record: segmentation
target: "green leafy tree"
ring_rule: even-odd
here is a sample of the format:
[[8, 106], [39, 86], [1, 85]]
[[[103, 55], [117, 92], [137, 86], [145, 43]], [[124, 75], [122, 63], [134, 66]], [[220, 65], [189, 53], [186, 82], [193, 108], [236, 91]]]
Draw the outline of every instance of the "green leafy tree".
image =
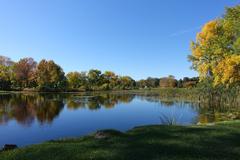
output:
[[68, 81], [68, 85], [71, 89], [75, 89], [80, 87], [81, 76], [79, 72], [69, 72], [66, 76]]
[[104, 82], [103, 86], [104, 84], [103, 88], [108, 89], [114, 89], [118, 84], [118, 77], [114, 72], [110, 71], [106, 71], [103, 75]]
[[14, 63], [10, 58], [4, 56], [0, 56], [0, 90], [10, 90], [12, 85], [13, 79], [13, 72], [12, 70]]
[[12, 77], [12, 72], [11, 67], [2, 65], [0, 65], [0, 90], [7, 90], [11, 89], [11, 87], [12, 81], [11, 83]]
[[136, 82], [136, 86], [139, 88], [147, 88], [148, 87], [147, 82], [146, 80], [142, 79]]
[[70, 89], [76, 89], [85, 88], [86, 90], [87, 86], [87, 77], [86, 72], [70, 72], [65, 76], [67, 77], [68, 85]]
[[131, 89], [135, 88], [136, 84], [136, 83], [131, 77], [127, 76], [122, 76], [122, 78], [121, 76], [119, 80], [120, 82], [120, 89]]
[[160, 79], [156, 78], [148, 77], [150, 78], [147, 78], [146, 82], [148, 87], [153, 88], [155, 88], [159, 86]]
[[199, 79], [198, 77], [188, 78], [190, 77], [184, 77], [183, 80], [181, 78], [178, 82], [178, 87], [189, 88], [196, 87], [197, 83], [198, 85]]
[[102, 83], [103, 78], [101, 74], [101, 71], [99, 70], [93, 69], [89, 71], [87, 77], [88, 75], [88, 81], [90, 86], [100, 86]]

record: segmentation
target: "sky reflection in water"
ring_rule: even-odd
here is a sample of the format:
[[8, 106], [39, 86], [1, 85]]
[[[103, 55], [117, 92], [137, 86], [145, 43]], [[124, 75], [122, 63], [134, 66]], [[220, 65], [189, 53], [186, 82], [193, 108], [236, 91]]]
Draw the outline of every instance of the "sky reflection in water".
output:
[[160, 99], [158, 95], [133, 94], [119, 93], [99, 93], [89, 94], [83, 93], [85, 94], [0, 94], [0, 146], [6, 144], [12, 143], [21, 146], [38, 143], [48, 140], [66, 137], [74, 137], [84, 135], [102, 129], [115, 129], [125, 131], [137, 126], [143, 125], [160, 124], [165, 124], [171, 121], [180, 125], [187, 125], [197, 123], [201, 117], [201, 110], [199, 110], [198, 105], [193, 103], [171, 101]]

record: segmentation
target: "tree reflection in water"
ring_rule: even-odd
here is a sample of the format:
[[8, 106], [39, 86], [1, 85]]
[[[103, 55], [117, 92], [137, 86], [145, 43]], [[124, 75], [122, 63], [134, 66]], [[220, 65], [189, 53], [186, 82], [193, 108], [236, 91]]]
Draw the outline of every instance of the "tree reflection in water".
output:
[[56, 116], [58, 116], [61, 111], [64, 107], [63, 99], [58, 96], [59, 95], [41, 94], [3, 94], [5, 95], [0, 95], [0, 123], [6, 123], [10, 120], [14, 119], [19, 123], [25, 125], [29, 125], [36, 119], [41, 123], [51, 123]]
[[129, 103], [135, 98], [135, 94], [116, 94], [102, 93], [100, 94], [84, 95], [71, 95], [67, 100], [67, 107], [70, 109], [89, 108], [87, 109], [92, 110], [97, 110], [102, 108], [103, 107], [107, 109], [109, 109], [114, 108], [117, 104], [122, 103]]
[[4, 124], [11, 120], [15, 120], [19, 123], [23, 125], [31, 125], [35, 119], [42, 124], [46, 123], [50, 123], [58, 116], [65, 106], [69, 109], [72, 110], [84, 108], [88, 108], [90, 110], [98, 110], [102, 107], [108, 109], [112, 108], [119, 103], [130, 103], [134, 99], [135, 95], [131, 95], [121, 94], [123, 95], [115, 94], [108, 94], [94, 95], [70, 94], [31, 94], [20, 93], [18, 94], [0, 94], [0, 124]]
[[189, 106], [193, 108], [198, 111], [199, 115], [197, 121], [203, 123], [213, 122], [222, 120], [235, 119], [240, 119], [240, 108], [231, 106], [211, 106], [204, 104], [195, 103], [177, 99], [171, 98], [165, 99], [161, 97], [157, 94], [138, 94], [116, 93], [93, 93], [89, 94], [85, 93], [65, 94], [45, 94], [31, 93], [27, 94], [23, 93], [16, 94], [11, 93], [7, 94], [0, 94], [0, 124], [8, 123], [11, 120], [15, 120], [19, 123], [23, 125], [30, 125], [36, 120], [41, 124], [50, 123], [59, 115], [65, 106], [70, 110], [84, 109], [93, 110], [98, 110], [102, 108], [108, 109], [112, 109], [117, 105], [121, 103], [127, 104], [131, 102], [134, 98], [151, 103], [157, 103], [164, 107], [184, 107]]

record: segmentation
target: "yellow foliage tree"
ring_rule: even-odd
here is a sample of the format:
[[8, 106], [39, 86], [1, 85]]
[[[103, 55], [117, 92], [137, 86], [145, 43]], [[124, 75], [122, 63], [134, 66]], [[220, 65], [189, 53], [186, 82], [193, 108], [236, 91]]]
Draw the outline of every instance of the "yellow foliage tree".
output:
[[214, 85], [217, 85], [221, 83], [224, 84], [228, 85], [231, 84], [236, 83], [240, 81], [240, 55], [230, 55], [232, 56], [228, 56], [224, 59], [219, 62], [217, 66], [213, 69], [213, 74], [214, 72], [215, 78]]
[[213, 85], [216, 86], [222, 84], [227, 86], [231, 84], [240, 82], [240, 39], [240, 5], [232, 8], [228, 8], [226, 13], [224, 17], [222, 18], [211, 21], [205, 24], [200, 32], [196, 35], [196, 41], [191, 43], [192, 56], [191, 54], [188, 59], [192, 62], [192, 66], [199, 74], [200, 80], [203, 80], [209, 77], [213, 80]]

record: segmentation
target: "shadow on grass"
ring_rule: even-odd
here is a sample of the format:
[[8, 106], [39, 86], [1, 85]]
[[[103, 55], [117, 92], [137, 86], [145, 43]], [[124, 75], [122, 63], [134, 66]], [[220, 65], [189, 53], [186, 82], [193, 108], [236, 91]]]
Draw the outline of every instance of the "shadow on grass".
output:
[[146, 131], [144, 131], [144, 128], [135, 130], [128, 138], [128, 141], [132, 141], [122, 150], [119, 150], [118, 155], [122, 155], [123, 159], [239, 159], [240, 155], [240, 136], [239, 132], [235, 133], [223, 131], [219, 131], [218, 129], [208, 128], [195, 128], [173, 127], [162, 127], [162, 129], [154, 129], [157, 127], [151, 127], [153, 128]]

